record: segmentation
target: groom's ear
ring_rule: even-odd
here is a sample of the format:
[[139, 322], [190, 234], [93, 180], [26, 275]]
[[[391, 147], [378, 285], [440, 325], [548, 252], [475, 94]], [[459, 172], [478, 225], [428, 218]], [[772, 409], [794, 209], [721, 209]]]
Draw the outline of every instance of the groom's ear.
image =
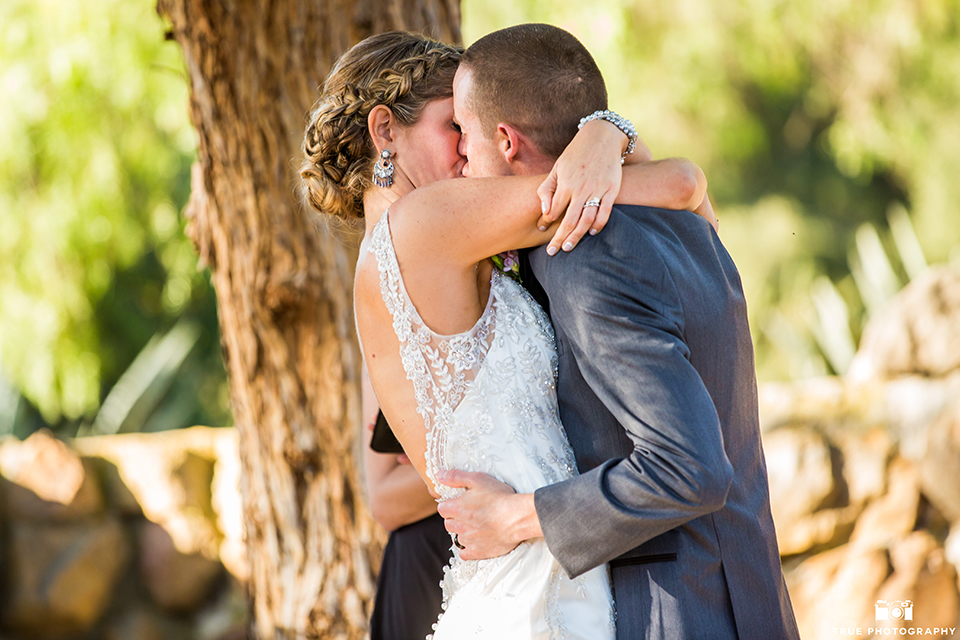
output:
[[373, 108], [368, 116], [368, 129], [372, 140], [377, 150], [381, 150], [394, 141], [394, 129], [396, 122], [392, 112], [389, 108], [384, 105], [378, 105]]
[[506, 123], [499, 123], [497, 126], [496, 137], [498, 149], [501, 153], [505, 160], [509, 163], [515, 162], [520, 154], [521, 146], [524, 142], [524, 137], [520, 131], [515, 127]]

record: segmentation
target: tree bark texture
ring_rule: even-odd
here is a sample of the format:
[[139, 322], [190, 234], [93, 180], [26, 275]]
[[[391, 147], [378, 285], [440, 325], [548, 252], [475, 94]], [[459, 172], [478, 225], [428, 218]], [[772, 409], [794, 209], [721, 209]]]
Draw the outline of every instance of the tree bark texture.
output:
[[211, 268], [218, 301], [222, 342], [243, 466], [242, 489], [250, 575], [246, 576], [257, 638], [360, 638], [365, 635], [383, 536], [364, 503], [356, 441], [359, 425], [359, 357], [352, 314], [352, 284], [357, 242], [318, 228], [316, 217], [299, 201], [297, 171], [307, 114], [330, 67], [347, 48], [371, 34], [396, 28], [422, 32], [447, 41], [459, 42], [459, 0], [158, 0], [158, 11], [171, 22], [170, 35], [183, 49], [191, 87], [191, 116], [199, 136], [199, 158], [194, 167], [192, 193], [185, 215], [202, 261]]

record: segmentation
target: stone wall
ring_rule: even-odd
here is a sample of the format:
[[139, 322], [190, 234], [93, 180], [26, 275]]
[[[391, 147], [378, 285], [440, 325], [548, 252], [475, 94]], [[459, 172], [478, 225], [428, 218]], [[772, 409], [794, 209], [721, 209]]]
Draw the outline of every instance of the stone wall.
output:
[[[764, 445], [771, 490], [771, 502], [787, 580], [803, 639], [837, 638], [842, 630], [861, 629], [865, 638], [871, 628], [954, 629], [944, 637], [951, 637], [960, 626], [960, 599], [957, 569], [960, 558], [960, 375], [938, 380], [911, 377], [893, 381], [853, 384], [833, 378], [792, 385], [767, 385], [761, 388], [764, 410]], [[877, 622], [877, 601], [893, 602], [913, 602], [913, 620]]]
[[126, 640], [232, 640], [246, 637], [246, 599], [240, 585], [244, 575], [240, 537], [239, 468], [234, 430], [199, 427], [173, 432], [80, 439], [67, 444], [42, 431], [21, 442], [11, 439], [0, 442], [0, 639], [43, 638]]
[[[900, 293], [882, 314], [869, 324], [847, 377], [761, 386], [760, 397], [763, 438], [771, 489], [771, 500], [787, 581], [804, 640], [850, 636], [924, 635], [955, 636], [960, 628], [960, 390], [960, 270], [943, 267], [928, 271]], [[901, 613], [894, 607], [905, 603], [903, 619], [878, 620], [878, 613]]]

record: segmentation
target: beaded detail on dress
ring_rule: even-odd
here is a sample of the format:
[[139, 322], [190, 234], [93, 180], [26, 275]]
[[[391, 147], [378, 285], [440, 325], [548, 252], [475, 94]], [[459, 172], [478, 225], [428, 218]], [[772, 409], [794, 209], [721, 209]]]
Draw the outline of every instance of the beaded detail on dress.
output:
[[490, 343], [491, 330], [495, 319], [496, 292], [501, 276], [499, 271], [493, 271], [489, 297], [486, 307], [480, 318], [469, 331], [450, 336], [439, 335], [426, 326], [406, 292], [389, 231], [388, 212], [384, 212], [373, 233], [371, 248], [377, 260], [380, 276], [381, 295], [393, 320], [393, 327], [401, 346], [401, 357], [406, 376], [413, 383], [418, 409], [426, 428], [426, 470], [437, 494], [443, 499], [455, 497], [458, 492], [436, 482], [436, 472], [443, 468], [445, 438], [453, 413], [463, 397], [469, 383], [474, 379], [482, 364]]
[[[371, 234], [370, 250], [377, 260], [382, 298], [391, 315], [406, 376], [413, 384], [417, 407], [426, 428], [426, 472], [441, 500], [455, 497], [462, 491], [436, 483], [436, 473], [444, 468], [486, 473], [525, 494], [576, 475], [574, 456], [561, 425], [556, 399], [557, 358], [553, 330], [545, 313], [519, 285], [496, 269], [492, 270], [489, 299], [483, 312], [471, 330], [452, 336], [439, 335], [426, 326], [406, 292], [385, 211]], [[436, 638], [597, 638], [610, 619], [610, 593], [605, 567], [571, 581], [541, 540], [525, 542], [504, 556], [480, 561], [464, 561], [456, 548], [443, 582], [445, 612], [437, 626]], [[583, 604], [572, 607], [579, 613], [571, 619], [570, 607], [573, 602], [592, 602], [590, 619], [580, 619]], [[523, 625], [541, 625], [539, 632]]]

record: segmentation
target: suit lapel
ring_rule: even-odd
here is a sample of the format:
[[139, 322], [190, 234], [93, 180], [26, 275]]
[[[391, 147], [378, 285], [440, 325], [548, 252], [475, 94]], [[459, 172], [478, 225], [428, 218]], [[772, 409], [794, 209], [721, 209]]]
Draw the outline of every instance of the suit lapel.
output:
[[526, 249], [519, 251], [519, 265], [521, 281], [523, 286], [539, 305], [549, 314], [549, 299], [543, 287], [535, 275], [530, 263], [530, 254], [540, 249], [538, 246], [534, 248]]

